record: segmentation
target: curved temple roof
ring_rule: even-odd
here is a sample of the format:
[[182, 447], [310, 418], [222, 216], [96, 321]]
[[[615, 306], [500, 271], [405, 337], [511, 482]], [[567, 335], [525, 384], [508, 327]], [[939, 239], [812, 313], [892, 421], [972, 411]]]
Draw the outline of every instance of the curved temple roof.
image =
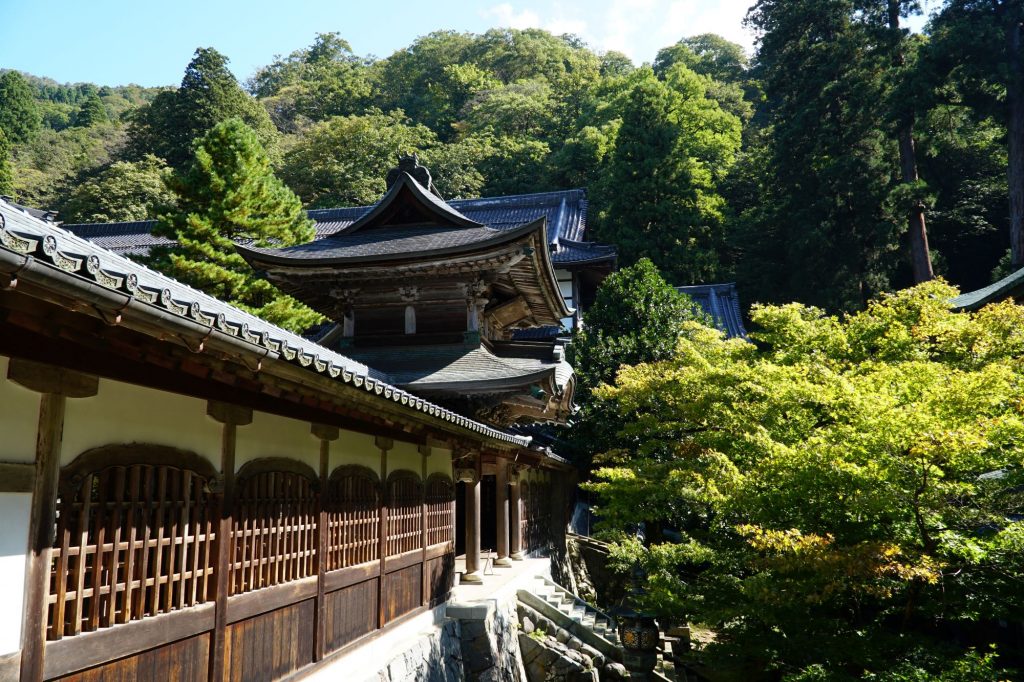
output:
[[280, 359], [417, 411], [495, 440], [524, 447], [529, 444], [529, 439], [502, 431], [441, 407], [390, 384], [386, 376], [358, 362], [285, 330], [96, 245], [70, 232], [38, 219], [0, 199], [0, 270], [15, 271], [33, 262], [74, 277], [80, 288], [83, 300], [93, 286], [117, 293], [137, 302], [161, 319], [176, 318], [207, 327], [211, 335], [217, 333], [237, 340], [248, 346], [255, 355]]

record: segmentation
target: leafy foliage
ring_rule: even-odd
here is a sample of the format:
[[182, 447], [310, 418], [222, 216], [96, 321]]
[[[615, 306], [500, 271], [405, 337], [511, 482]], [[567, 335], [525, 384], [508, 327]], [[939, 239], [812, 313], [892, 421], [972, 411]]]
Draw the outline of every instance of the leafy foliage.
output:
[[261, 146], [255, 132], [239, 119], [230, 119], [214, 126], [198, 143], [193, 163], [186, 171], [176, 173], [170, 182], [177, 195], [177, 211], [162, 215], [154, 233], [175, 240], [173, 245], [154, 249], [147, 259], [149, 265], [179, 280], [290, 330], [302, 332], [321, 320], [320, 316], [257, 276], [235, 249], [235, 242], [250, 242], [258, 246], [288, 246], [311, 240], [314, 233], [311, 221], [305, 216], [298, 198], [273, 175], [268, 156]]
[[[1024, 372], [1024, 308], [1005, 302], [968, 315], [951, 312], [948, 301], [957, 291], [940, 281], [873, 300], [865, 311], [840, 319], [799, 304], [753, 309], [757, 346], [692, 325], [682, 336], [672, 359], [620, 369], [616, 385], [597, 388], [596, 397], [623, 421], [617, 446], [604, 453], [590, 489], [599, 495], [607, 533], [621, 540], [614, 556], [622, 566], [638, 559], [649, 569], [651, 605], [668, 618], [708, 623], [717, 630], [717, 639], [703, 654], [759, 680], [772, 669], [785, 679], [970, 679], [964, 670], [987, 671], [981, 679], [996, 679], [996, 658], [969, 652], [995, 643], [1001, 661], [1012, 654], [979, 624], [996, 619], [1019, 620], [1024, 609], [1019, 583], [1024, 567], [1019, 516], [1024, 478]], [[647, 528], [645, 544], [625, 537], [639, 523]], [[896, 673], [893, 660], [907, 661]]]
[[171, 171], [162, 160], [152, 155], [148, 155], [138, 162], [117, 161], [96, 174], [75, 185], [66, 201], [58, 205], [64, 222], [72, 223], [137, 221], [154, 219], [174, 205], [176, 195], [167, 187]]

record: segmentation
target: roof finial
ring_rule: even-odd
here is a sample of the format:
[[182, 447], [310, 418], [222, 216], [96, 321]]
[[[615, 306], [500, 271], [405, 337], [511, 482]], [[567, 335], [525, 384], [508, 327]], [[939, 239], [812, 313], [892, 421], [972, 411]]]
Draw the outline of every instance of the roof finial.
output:
[[430, 172], [425, 166], [420, 165], [417, 152], [410, 154], [398, 154], [398, 166], [390, 170], [386, 177], [386, 185], [389, 190], [399, 178], [403, 172], [408, 174], [422, 186], [431, 192], [440, 197], [440, 195], [433, 183]]

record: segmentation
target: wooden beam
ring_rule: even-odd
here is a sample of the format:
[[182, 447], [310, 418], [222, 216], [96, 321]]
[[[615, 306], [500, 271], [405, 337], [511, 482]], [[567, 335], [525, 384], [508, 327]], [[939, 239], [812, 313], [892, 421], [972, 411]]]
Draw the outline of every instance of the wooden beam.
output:
[[341, 431], [336, 427], [314, 423], [311, 427], [311, 433], [319, 439], [319, 480], [320, 484], [317, 535], [317, 586], [315, 608], [313, 661], [321, 661], [326, 653], [326, 614], [325, 591], [326, 558], [328, 550], [328, 513], [326, 505], [328, 490], [330, 443], [339, 437]]
[[494, 562], [495, 566], [511, 566], [510, 549], [509, 518], [508, 471], [509, 461], [502, 458], [497, 458], [495, 467], [496, 489], [496, 530], [497, 558]]
[[215, 607], [214, 625], [210, 643], [209, 668], [209, 681], [218, 682], [226, 677], [225, 649], [228, 620], [229, 575], [228, 566], [230, 561], [231, 535], [233, 528], [233, 515], [235, 476], [235, 458], [238, 426], [252, 423], [252, 409], [217, 401], [208, 401], [207, 414], [222, 424], [221, 472], [223, 484], [220, 497], [218, 530], [216, 538], [214, 595]]
[[20, 463], [0, 462], [0, 492], [19, 493], [32, 492], [36, 466], [31, 463]]
[[22, 634], [21, 682], [41, 682], [43, 678], [51, 549], [53, 544], [54, 521], [66, 396], [54, 393], [43, 393], [40, 398], [34, 478], [32, 492], [32, 505], [29, 529], [29, 547], [26, 559], [25, 588]]

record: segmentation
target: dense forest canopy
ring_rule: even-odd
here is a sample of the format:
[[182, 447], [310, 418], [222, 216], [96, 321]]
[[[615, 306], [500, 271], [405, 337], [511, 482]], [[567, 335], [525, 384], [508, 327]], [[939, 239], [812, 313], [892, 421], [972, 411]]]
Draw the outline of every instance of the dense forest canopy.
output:
[[636, 65], [622, 53], [595, 51], [574, 36], [536, 30], [493, 29], [482, 34], [436, 31], [383, 59], [357, 55], [340, 34], [324, 33], [239, 82], [228, 68], [228, 56], [206, 47], [197, 50], [178, 87], [67, 85], [11, 71], [0, 74], [0, 190], [24, 203], [59, 210], [65, 222], [155, 219], [174, 202], [164, 180], [190, 166], [197, 141], [219, 122], [236, 117], [253, 130], [279, 178], [309, 207], [366, 204], [378, 198], [397, 152], [420, 152], [446, 198], [588, 187], [592, 238], [618, 245], [623, 265], [649, 257], [672, 284], [738, 280], [746, 302], [801, 301], [835, 311], [860, 309], [871, 296], [940, 274], [967, 291], [990, 282], [994, 270], [1024, 265], [1024, 246], [1010, 253], [1011, 235], [1024, 231], [1024, 103], [1016, 3], [946, 0], [919, 35], [905, 29], [906, 19], [922, 11], [919, 2], [897, 0], [760, 0], [752, 5], [746, 21], [758, 38], [754, 55], [716, 35], [689, 36], [660, 50], [652, 65]]

